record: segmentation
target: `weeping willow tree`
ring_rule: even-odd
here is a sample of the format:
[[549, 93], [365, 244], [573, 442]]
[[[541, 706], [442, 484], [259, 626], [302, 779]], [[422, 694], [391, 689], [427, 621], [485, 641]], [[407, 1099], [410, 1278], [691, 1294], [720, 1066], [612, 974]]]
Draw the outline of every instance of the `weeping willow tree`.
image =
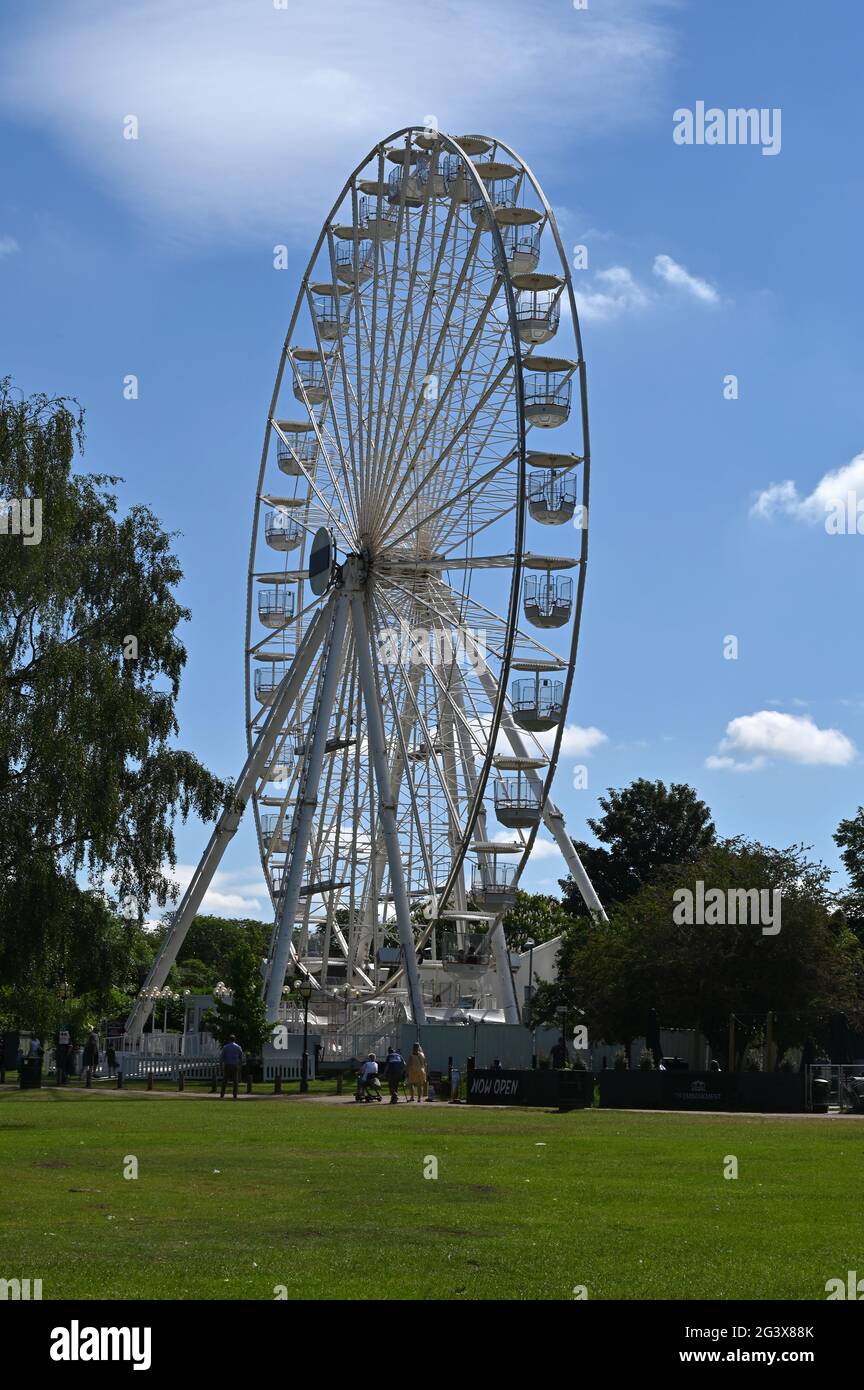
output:
[[8, 1006], [62, 988], [78, 994], [124, 982], [140, 958], [138, 922], [153, 903], [164, 907], [174, 891], [166, 871], [175, 865], [173, 822], [191, 812], [212, 821], [232, 791], [175, 742], [178, 729], [175, 711], [186, 654], [176, 631], [189, 614], [173, 593], [182, 576], [169, 536], [147, 506], [134, 506], [121, 516], [113, 490], [120, 479], [72, 471], [84, 442], [83, 414], [76, 401], [40, 395], [21, 400], [6, 378], [0, 382], [0, 985]]

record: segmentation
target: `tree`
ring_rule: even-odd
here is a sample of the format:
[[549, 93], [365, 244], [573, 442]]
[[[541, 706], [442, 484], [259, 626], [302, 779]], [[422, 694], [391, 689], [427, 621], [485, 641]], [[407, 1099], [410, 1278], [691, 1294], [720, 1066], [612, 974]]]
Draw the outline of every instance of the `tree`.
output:
[[504, 915], [503, 924], [506, 939], [510, 950], [521, 952], [526, 949], [526, 942], [532, 939], [537, 944], [548, 941], [559, 935], [572, 924], [572, 916], [558, 899], [548, 895], [517, 890], [515, 905]]
[[[113, 477], [72, 473], [73, 459], [83, 448], [83, 414], [76, 402], [39, 395], [17, 401], [7, 378], [0, 383], [0, 496], [40, 504], [42, 538], [0, 532], [0, 986], [56, 988], [65, 977], [77, 993], [86, 992], [94, 945], [109, 938], [121, 946], [112, 966], [121, 976], [133, 961], [135, 925], [154, 899], [161, 906], [174, 894], [162, 866], [176, 863], [172, 824], [177, 811], [211, 821], [233, 793], [188, 753], [175, 747], [175, 707], [186, 653], [175, 630], [189, 615], [172, 592], [182, 576], [168, 536], [148, 507], [135, 506], [119, 517]], [[121, 903], [125, 922], [112, 913], [110, 890]]]
[[[625, 901], [651, 880], [665, 865], [686, 863], [695, 859], [715, 841], [715, 830], [708, 807], [688, 784], [673, 784], [667, 788], [663, 782], [638, 779], [622, 790], [607, 788], [608, 796], [598, 798], [604, 815], [588, 820], [588, 825], [602, 846], [573, 841], [598, 895], [606, 908]], [[587, 916], [587, 910], [574, 880], [569, 877], [561, 881], [566, 909], [574, 916]]]
[[841, 850], [841, 859], [849, 877], [849, 890], [840, 896], [840, 902], [847, 915], [850, 927], [864, 945], [864, 807], [859, 807], [855, 817], [841, 821], [833, 837], [835, 842]]
[[[777, 850], [740, 839], [713, 844], [693, 863], [668, 867], [611, 913], [610, 921], [587, 928], [583, 922], [566, 934], [560, 957], [559, 984], [538, 992], [535, 1015], [551, 1019], [559, 1001], [580, 1013], [591, 1039], [628, 1042], [645, 1032], [650, 1007], [656, 1008], [665, 1027], [698, 1028], [708, 1039], [714, 1052], [724, 1056], [730, 1013], [738, 1018], [737, 1042], [739, 1058], [761, 1028], [768, 1010], [775, 1014], [775, 1037], [780, 1050], [826, 1032], [830, 1013], [844, 1013], [857, 1022], [864, 1012], [864, 952], [834, 905], [827, 887], [829, 870], [808, 860], [803, 846]], [[715, 925], [677, 921], [680, 889], [695, 891], [698, 880], [707, 888], [781, 891], [781, 931], [769, 936], [751, 922]]]
[[[247, 942], [259, 960], [268, 954], [272, 925], [255, 919], [231, 919], [208, 915], [197, 915], [192, 921], [171, 974], [171, 982], [182, 988], [188, 988], [194, 992], [210, 992], [217, 982], [227, 979], [233, 954], [239, 944]], [[164, 938], [167, 924], [161, 934]]]
[[247, 1055], [259, 1055], [264, 1044], [273, 1036], [273, 1025], [268, 1023], [261, 991], [262, 979], [258, 959], [249, 943], [241, 941], [232, 951], [226, 981], [232, 996], [230, 1004], [217, 997], [214, 1010], [206, 1012], [202, 1020], [203, 1027], [223, 1044], [233, 1035]]

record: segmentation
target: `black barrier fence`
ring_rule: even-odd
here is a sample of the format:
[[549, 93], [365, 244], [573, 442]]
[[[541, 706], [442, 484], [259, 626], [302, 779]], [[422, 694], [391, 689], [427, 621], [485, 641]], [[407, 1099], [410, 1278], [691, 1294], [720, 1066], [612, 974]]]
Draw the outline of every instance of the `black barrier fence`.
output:
[[743, 1111], [769, 1113], [803, 1113], [808, 1107], [803, 1073], [725, 1073], [674, 1071], [610, 1071], [595, 1073], [566, 1070], [509, 1071], [474, 1070], [468, 1078], [468, 1103], [477, 1104], [569, 1108], [591, 1106], [597, 1085], [601, 1108], [707, 1111]]
[[527, 1070], [523, 1071], [475, 1069], [469, 1073], [467, 1100], [471, 1104], [508, 1105], [541, 1107], [576, 1108], [592, 1105], [594, 1076], [589, 1072], [554, 1070]]
[[597, 1076], [601, 1107], [612, 1108], [751, 1111], [755, 1112], [798, 1113], [806, 1110], [805, 1079], [803, 1074], [793, 1073], [646, 1072], [608, 1071]]

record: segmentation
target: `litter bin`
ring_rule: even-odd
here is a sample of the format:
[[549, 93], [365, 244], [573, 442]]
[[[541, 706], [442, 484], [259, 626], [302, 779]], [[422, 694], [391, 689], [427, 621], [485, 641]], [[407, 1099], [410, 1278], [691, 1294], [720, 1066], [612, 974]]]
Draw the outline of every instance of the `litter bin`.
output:
[[38, 1057], [24, 1057], [22, 1062], [19, 1080], [19, 1089], [25, 1089], [41, 1088], [41, 1079], [42, 1059]]
[[817, 1113], [827, 1113], [829, 1108], [830, 1082], [826, 1077], [814, 1077], [811, 1082], [812, 1094], [812, 1110]]

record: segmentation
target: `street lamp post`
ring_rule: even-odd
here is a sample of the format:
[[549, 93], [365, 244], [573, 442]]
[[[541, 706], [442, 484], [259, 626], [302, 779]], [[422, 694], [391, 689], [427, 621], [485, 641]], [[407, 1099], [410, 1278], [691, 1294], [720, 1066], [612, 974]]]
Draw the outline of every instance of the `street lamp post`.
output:
[[304, 979], [297, 987], [297, 994], [303, 1002], [304, 1012], [303, 1053], [302, 1051], [301, 1068], [300, 1093], [307, 1093], [309, 1089], [308, 1078], [308, 1013], [309, 1001], [314, 990], [308, 979]]

